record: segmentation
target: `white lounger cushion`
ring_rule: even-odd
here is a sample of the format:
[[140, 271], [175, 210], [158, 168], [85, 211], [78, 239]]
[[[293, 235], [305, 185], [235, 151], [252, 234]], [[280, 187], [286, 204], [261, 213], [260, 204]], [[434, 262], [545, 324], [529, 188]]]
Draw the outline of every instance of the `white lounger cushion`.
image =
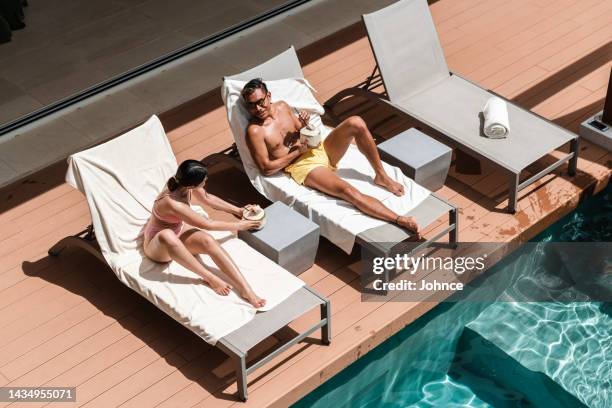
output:
[[[282, 201], [318, 224], [321, 230], [321, 234], [347, 253], [351, 252], [357, 235], [369, 229], [384, 225], [384, 221], [367, 216], [345, 201], [333, 198], [307, 187], [298, 184], [284, 173], [280, 172], [272, 176], [263, 176], [253, 161], [245, 139], [249, 116], [242, 103], [240, 94], [245, 82], [225, 79], [222, 89], [222, 96], [226, 106], [229, 123], [247, 174], [251, 182], [260, 193], [272, 201]], [[338, 164], [338, 175], [361, 192], [375, 197], [392, 210], [399, 214], [405, 214], [429, 196], [430, 192], [404, 175], [399, 168], [383, 163], [386, 171], [394, 179], [404, 185], [406, 193], [403, 197], [398, 197], [373, 183], [374, 172], [364, 155], [359, 152], [355, 145], [351, 145], [343, 159]], [[302, 78], [265, 81], [274, 101], [283, 100], [293, 107], [310, 111], [313, 122], [320, 126], [324, 135], [329, 134], [330, 130], [323, 126], [319, 116], [325, 112], [313, 95], [311, 85]]]
[[[142, 252], [142, 231], [150, 215], [151, 206], [168, 178], [174, 174], [177, 166], [176, 161], [159, 119], [154, 116], [144, 124], [113, 140], [70, 157], [67, 181], [85, 194], [88, 202], [97, 239], [103, 254], [109, 265], [123, 283], [143, 296], [169, 315], [211, 344], [250, 321], [256, 313], [255, 309], [233, 292], [228, 296], [219, 296], [201, 281], [199, 276], [175, 263], [161, 264], [149, 260]], [[223, 246], [232, 257], [255, 291], [267, 300], [267, 306], [260, 310], [268, 310], [284, 300], [304, 285], [302, 281], [228, 232], [212, 232], [213, 236], [221, 240]], [[200, 258], [211, 271], [220, 273], [207, 255]]]

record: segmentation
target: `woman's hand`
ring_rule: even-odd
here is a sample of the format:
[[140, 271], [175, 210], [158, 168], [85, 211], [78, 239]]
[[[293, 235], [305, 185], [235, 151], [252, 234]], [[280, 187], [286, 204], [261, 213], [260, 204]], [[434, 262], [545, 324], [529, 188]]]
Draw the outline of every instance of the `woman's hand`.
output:
[[241, 219], [243, 216], [244, 212], [246, 208], [246, 206], [244, 207], [236, 207], [235, 211], [232, 212], [232, 214], [236, 217]]
[[257, 207], [257, 205], [255, 204], [248, 204], [243, 207], [242, 206], [242, 211], [251, 211], [253, 209]]
[[248, 204], [243, 207], [241, 207], [237, 208], [237, 211], [233, 214], [238, 218], [242, 218], [245, 212], [252, 211], [250, 210], [258, 206], [255, 204]]
[[237, 228], [236, 229], [237, 231], [241, 231], [254, 230], [261, 228], [262, 223], [261, 221], [257, 221], [241, 220], [236, 223]]

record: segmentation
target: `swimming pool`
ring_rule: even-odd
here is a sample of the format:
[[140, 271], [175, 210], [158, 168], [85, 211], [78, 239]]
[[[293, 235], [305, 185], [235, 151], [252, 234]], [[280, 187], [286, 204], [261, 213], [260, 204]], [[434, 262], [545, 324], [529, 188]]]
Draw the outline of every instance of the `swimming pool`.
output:
[[[294, 408], [315, 407], [353, 408], [360, 407], [580, 407], [612, 408], [612, 308], [610, 303], [599, 301], [566, 301], [585, 297], [572, 287], [562, 287], [558, 292], [565, 300], [545, 302], [524, 302], [519, 285], [512, 285], [502, 294], [504, 301], [442, 303], [342, 371], [295, 404]], [[536, 249], [548, 242], [612, 242], [612, 184], [604, 191], [582, 203], [577, 209], [533, 239]], [[542, 265], [536, 253], [509, 256], [492, 269], [486, 276], [522, 275], [548, 286], [555, 279], [546, 274], [547, 265]]]

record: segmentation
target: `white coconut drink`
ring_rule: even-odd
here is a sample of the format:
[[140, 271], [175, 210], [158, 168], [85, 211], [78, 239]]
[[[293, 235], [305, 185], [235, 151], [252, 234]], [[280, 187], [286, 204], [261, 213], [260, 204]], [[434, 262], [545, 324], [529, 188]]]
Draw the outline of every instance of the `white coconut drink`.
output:
[[258, 229], [263, 228], [265, 224], [266, 220], [265, 215], [265, 211], [258, 205], [253, 205], [248, 208], [243, 210], [243, 216], [242, 216], [244, 220], [253, 221], [258, 221], [262, 223]]

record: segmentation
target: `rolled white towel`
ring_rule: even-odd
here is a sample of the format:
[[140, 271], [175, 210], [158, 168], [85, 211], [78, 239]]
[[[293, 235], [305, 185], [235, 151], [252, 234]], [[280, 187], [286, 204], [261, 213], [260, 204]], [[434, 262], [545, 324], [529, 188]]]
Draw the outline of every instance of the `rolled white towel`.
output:
[[508, 113], [506, 102], [498, 97], [494, 96], [494, 97], [489, 98], [483, 109], [484, 123], [484, 133], [488, 138], [495, 139], [505, 138], [510, 132]]

